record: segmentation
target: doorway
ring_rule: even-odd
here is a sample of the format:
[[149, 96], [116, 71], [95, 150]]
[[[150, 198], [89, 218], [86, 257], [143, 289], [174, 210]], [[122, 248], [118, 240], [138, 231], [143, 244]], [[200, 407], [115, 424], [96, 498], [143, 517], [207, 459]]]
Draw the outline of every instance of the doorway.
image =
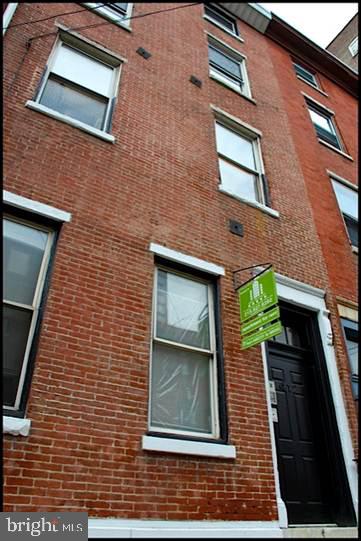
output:
[[355, 524], [355, 519], [338, 432], [332, 398], [315, 314], [280, 301], [281, 320], [283, 327], [282, 334], [267, 342], [268, 376], [275, 390], [273, 404], [273, 420], [281, 495], [286, 506], [289, 524], [334, 524], [351, 526]]

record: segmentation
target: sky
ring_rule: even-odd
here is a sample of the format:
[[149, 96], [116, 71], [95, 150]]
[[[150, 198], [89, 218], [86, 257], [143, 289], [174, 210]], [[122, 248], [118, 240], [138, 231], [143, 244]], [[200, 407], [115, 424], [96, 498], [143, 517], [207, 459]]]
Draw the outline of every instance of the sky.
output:
[[308, 3], [273, 3], [265, 2], [259, 4], [274, 13], [318, 45], [325, 48], [330, 42], [347, 23], [358, 10], [358, 3], [316, 3], [312, 2]]

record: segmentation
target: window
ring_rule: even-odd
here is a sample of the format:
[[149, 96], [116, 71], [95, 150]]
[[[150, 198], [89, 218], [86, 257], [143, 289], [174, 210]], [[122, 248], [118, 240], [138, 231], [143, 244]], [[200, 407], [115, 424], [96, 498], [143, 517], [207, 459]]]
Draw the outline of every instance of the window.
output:
[[314, 74], [309, 70], [297, 63], [294, 63], [294, 68], [296, 73], [298, 77], [312, 85], [318, 88], [319, 86], [317, 82], [317, 80]]
[[358, 36], [356, 36], [352, 41], [349, 46], [349, 50], [353, 58], [354, 57], [358, 54]]
[[129, 30], [130, 19], [132, 12], [133, 3], [109, 3], [104, 5], [104, 3], [84, 3], [85, 6], [92, 10], [96, 13]]
[[3, 348], [3, 389], [4, 407], [8, 410], [18, 411], [21, 405], [26, 378], [29, 371], [29, 357], [39, 316], [39, 308], [49, 261], [50, 251], [53, 241], [54, 233], [47, 228], [6, 216], [3, 223]]
[[342, 214], [351, 244], [356, 247], [358, 247], [358, 194], [357, 190], [333, 179], [331, 179], [334, 191], [337, 199], [338, 205]]
[[153, 325], [153, 342], [151, 372], [150, 427], [152, 431], [197, 437], [220, 438], [218, 407], [216, 344], [214, 306], [214, 289], [210, 281], [161, 266], [156, 267]]
[[216, 141], [219, 160], [220, 184], [223, 190], [242, 199], [259, 202], [265, 205], [265, 199], [263, 185], [263, 178], [261, 165], [259, 139], [248, 131], [235, 131], [216, 120]]
[[351, 378], [352, 390], [355, 400], [358, 400], [358, 322], [345, 319], [341, 318], [342, 325], [347, 349], [348, 355], [351, 371]]
[[250, 91], [245, 66], [245, 61], [243, 56], [219, 41], [209, 36], [209, 42], [208, 46], [209, 56], [210, 76], [239, 92], [250, 97]]
[[88, 126], [102, 132], [109, 132], [114, 105], [119, 72], [120, 61], [69, 34], [62, 33], [62, 39], [58, 39], [43, 77], [35, 101], [48, 111], [55, 111], [66, 118], [75, 120], [83, 126]]
[[238, 36], [238, 32], [237, 27], [236, 20], [227, 13], [218, 7], [212, 4], [213, 5], [205, 5], [204, 8], [205, 17], [213, 23], [225, 30], [237, 36]]
[[332, 118], [332, 114], [327, 111], [320, 108], [314, 103], [307, 102], [308, 107], [312, 122], [313, 122], [317, 135], [320, 140], [324, 141], [333, 146], [341, 150], [341, 146]]

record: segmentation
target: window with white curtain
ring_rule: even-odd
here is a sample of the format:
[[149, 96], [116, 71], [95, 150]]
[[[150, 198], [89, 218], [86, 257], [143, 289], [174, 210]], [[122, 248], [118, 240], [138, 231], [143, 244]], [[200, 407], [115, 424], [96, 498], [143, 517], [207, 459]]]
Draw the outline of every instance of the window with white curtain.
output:
[[[39, 89], [35, 101], [50, 111], [55, 111], [68, 118], [74, 119], [83, 124], [104, 132], [109, 132], [114, 108], [119, 72], [120, 61], [95, 48], [69, 36], [67, 40], [58, 39], [50, 58]], [[62, 33], [62, 37], [66, 37], [66, 33]]]
[[155, 274], [154, 304], [153, 315], [153, 342], [152, 347], [150, 409], [149, 427], [151, 431], [211, 438], [219, 438], [216, 343], [213, 289], [212, 283], [189, 274], [185, 274], [162, 266], [157, 266]]

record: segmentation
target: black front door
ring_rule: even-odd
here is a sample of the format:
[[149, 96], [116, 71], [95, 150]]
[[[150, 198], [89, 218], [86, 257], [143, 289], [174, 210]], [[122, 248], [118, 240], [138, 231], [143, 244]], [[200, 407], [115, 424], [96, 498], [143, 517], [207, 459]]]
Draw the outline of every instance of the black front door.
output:
[[337, 454], [329, 447], [338, 445], [330, 431], [332, 423], [329, 404], [325, 404], [325, 374], [321, 375], [321, 371], [325, 369], [319, 362], [314, 348], [309, 316], [299, 311], [281, 306], [282, 335], [268, 342], [267, 346], [268, 352], [269, 378], [274, 384], [277, 403], [272, 406], [276, 411], [273, 418], [276, 443], [281, 494], [287, 510], [289, 524], [336, 524], [342, 522], [351, 523], [352, 509], [348, 518], [339, 519], [346, 509], [340, 502], [348, 489], [344, 479], [340, 487], [340, 465], [335, 465], [335, 458]]

